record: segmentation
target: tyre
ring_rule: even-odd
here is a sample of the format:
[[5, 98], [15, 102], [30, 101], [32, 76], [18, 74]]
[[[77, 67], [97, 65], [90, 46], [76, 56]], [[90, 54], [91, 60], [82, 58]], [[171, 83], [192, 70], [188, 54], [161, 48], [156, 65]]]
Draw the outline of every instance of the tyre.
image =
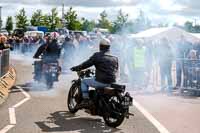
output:
[[52, 74], [46, 74], [45, 78], [46, 76], [46, 85], [48, 89], [54, 88], [53, 87], [53, 79], [51, 75]]
[[106, 124], [107, 125], [111, 127], [115, 128], [121, 125], [124, 120], [125, 116], [125, 112], [121, 111], [123, 110], [122, 107], [120, 98], [116, 96], [114, 96], [110, 98], [109, 101], [109, 105], [112, 111], [113, 112], [109, 112], [110, 114], [107, 113], [106, 115], [103, 115], [103, 118]]
[[68, 103], [68, 108], [70, 113], [76, 113], [78, 110], [76, 107], [78, 104], [80, 100], [79, 101], [80, 97], [79, 86], [78, 87], [75, 83], [73, 84], [72, 85], [69, 91], [68, 96], [68, 100], [66, 101], [68, 101], [67, 105]]
[[53, 88], [53, 81], [49, 81], [48, 83], [47, 81], [47, 88], [49, 89]]

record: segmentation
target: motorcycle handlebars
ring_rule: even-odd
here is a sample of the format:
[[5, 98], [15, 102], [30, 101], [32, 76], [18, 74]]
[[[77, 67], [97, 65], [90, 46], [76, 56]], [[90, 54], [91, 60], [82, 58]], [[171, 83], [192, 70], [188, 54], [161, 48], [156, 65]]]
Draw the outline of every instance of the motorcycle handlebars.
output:
[[91, 69], [84, 69], [86, 70], [76, 71], [78, 76], [82, 78], [86, 77], [90, 77], [95, 74], [95, 70]]

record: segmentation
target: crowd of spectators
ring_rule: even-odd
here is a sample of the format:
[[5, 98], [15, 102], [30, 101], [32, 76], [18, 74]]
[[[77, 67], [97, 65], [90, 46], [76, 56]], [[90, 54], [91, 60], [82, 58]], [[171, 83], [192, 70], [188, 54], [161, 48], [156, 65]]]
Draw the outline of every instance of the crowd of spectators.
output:
[[[179, 41], [175, 42], [171, 42], [166, 38], [162, 38], [155, 40], [147, 40], [143, 38], [139, 39], [130, 39], [126, 37], [122, 36], [112, 35], [105, 36], [111, 41], [111, 52], [119, 58], [120, 66], [120, 79], [124, 81], [128, 81], [136, 88], [147, 88], [151, 79], [152, 72], [156, 63], [160, 72], [159, 76], [160, 78], [161, 91], [172, 92], [173, 89], [177, 89], [181, 87], [195, 87], [200, 86], [200, 67], [200, 62], [198, 61], [200, 57], [200, 46], [199, 42], [191, 43], [186, 40], [184, 36], [181, 36]], [[62, 52], [62, 60], [63, 68], [67, 69], [76, 64], [89, 57], [92, 53], [98, 49], [98, 42], [102, 36], [97, 36], [96, 38], [92, 38], [89, 36], [84, 36], [80, 34], [71, 34], [66, 36], [60, 36], [59, 40], [58, 40], [63, 49]], [[29, 36], [25, 36], [21, 38], [13, 36], [7, 36], [6, 44], [10, 44], [11, 47], [16, 51], [20, 52], [21, 54], [32, 53], [42, 44], [47, 43], [48, 39], [47, 40], [48, 35], [43, 36], [45, 37], [37, 36], [33, 37]], [[175, 72], [176, 77], [172, 78], [173, 66], [175, 66]], [[175, 80], [175, 84], [173, 84]]]

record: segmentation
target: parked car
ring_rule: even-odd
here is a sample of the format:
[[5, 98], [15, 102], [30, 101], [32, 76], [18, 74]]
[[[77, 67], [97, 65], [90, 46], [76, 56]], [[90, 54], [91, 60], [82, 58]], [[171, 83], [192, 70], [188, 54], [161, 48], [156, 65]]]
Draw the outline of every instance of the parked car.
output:
[[25, 36], [30, 36], [34, 37], [39, 36], [43, 38], [44, 36], [44, 32], [42, 31], [27, 31], [26, 33], [25, 31]]
[[56, 28], [56, 30], [55, 31], [59, 33], [61, 35], [65, 35], [65, 36], [69, 34], [69, 30], [65, 28]]
[[9, 35], [8, 31], [6, 30], [1, 30], [0, 33], [5, 35]]
[[72, 34], [76, 35], [79, 34], [83, 36], [87, 36], [87, 31], [74, 31], [70, 30], [69, 33]]

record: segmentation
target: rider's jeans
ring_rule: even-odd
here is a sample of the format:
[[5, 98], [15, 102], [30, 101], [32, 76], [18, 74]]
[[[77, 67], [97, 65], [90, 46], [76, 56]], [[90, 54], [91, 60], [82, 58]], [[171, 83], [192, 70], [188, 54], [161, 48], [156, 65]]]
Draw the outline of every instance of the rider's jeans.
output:
[[81, 84], [81, 88], [83, 96], [83, 98], [89, 98], [89, 92], [88, 94], [89, 87], [98, 88], [102, 88], [110, 86], [110, 84], [106, 84], [99, 82], [95, 80], [95, 76], [94, 78], [87, 78], [82, 80]]

